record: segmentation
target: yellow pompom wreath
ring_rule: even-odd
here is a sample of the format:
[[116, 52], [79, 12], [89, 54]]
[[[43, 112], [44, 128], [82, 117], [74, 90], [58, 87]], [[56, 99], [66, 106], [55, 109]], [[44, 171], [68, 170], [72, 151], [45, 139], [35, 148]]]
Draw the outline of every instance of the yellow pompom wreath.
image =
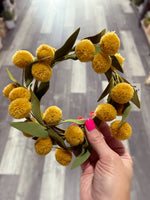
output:
[[[37, 49], [36, 54], [38, 59], [43, 59], [42, 62], [43, 62], [50, 65], [52, 61], [54, 58], [54, 48], [46, 44], [44, 44], [40, 45]], [[49, 57], [47, 56], [51, 56], [49, 58], [45, 59], [42, 58]]]
[[62, 111], [59, 107], [55, 106], [50, 106], [50, 107], [46, 109], [45, 113], [43, 115], [43, 120], [48, 124], [58, 124], [62, 118]]
[[13, 89], [19, 87], [14, 83], [12, 83], [8, 85], [3, 89], [3, 94], [7, 99], [9, 96], [9, 94]]
[[115, 119], [117, 114], [117, 112], [115, 108], [111, 104], [107, 103], [103, 103], [99, 105], [98, 105], [95, 111], [96, 115], [100, 120], [105, 121], [111, 121]]
[[49, 65], [42, 63], [36, 63], [32, 65], [32, 74], [34, 78], [38, 81], [45, 82], [49, 81], [51, 77], [53, 72], [52, 73], [52, 69]]
[[110, 127], [111, 132], [114, 137], [120, 140], [124, 140], [128, 139], [131, 135], [132, 133], [132, 129], [130, 125], [126, 122], [122, 122], [124, 123], [119, 127], [119, 123], [122, 121], [119, 120], [117, 120], [113, 122], [112, 123]]
[[14, 89], [9, 93], [9, 100], [12, 101], [18, 98], [27, 98], [25, 99], [30, 100], [31, 96], [31, 94], [29, 90], [23, 87], [18, 87]]
[[76, 45], [75, 50], [77, 58], [82, 62], [87, 62], [92, 60], [94, 56], [95, 52], [95, 48], [93, 44], [90, 40], [86, 39], [82, 40]]
[[111, 60], [109, 56], [105, 54], [101, 53], [97, 53], [99, 54], [96, 54], [93, 60], [92, 65], [93, 68], [96, 73], [103, 73], [107, 72], [111, 65]]
[[108, 32], [103, 36], [102, 37], [100, 41], [100, 47], [103, 53], [110, 55], [113, 55], [117, 53], [119, 49], [120, 45], [120, 40], [118, 36], [117, 36], [115, 32]]
[[76, 146], [83, 143], [84, 141], [84, 134], [81, 128], [77, 126], [73, 125], [72, 125], [68, 127], [65, 132], [66, 141], [72, 146]]
[[56, 161], [60, 164], [64, 166], [65, 166], [69, 165], [72, 159], [72, 153], [69, 151], [64, 149], [58, 148], [57, 150], [56, 148], [55, 155]]
[[48, 137], [44, 138], [38, 138], [35, 143], [35, 150], [38, 155], [43, 156], [47, 154], [51, 151], [52, 147], [52, 140]]
[[[122, 67], [123, 67], [124, 58], [118, 53], [116, 54], [115, 55], [115, 56]], [[111, 65], [111, 69], [115, 71], [117, 69]]]
[[25, 68], [34, 61], [34, 57], [33, 56], [29, 51], [24, 50], [20, 50], [16, 52], [13, 57], [12, 60], [15, 65], [20, 68]]
[[129, 102], [132, 98], [134, 93], [134, 89], [133, 88], [130, 84], [126, 83], [120, 83], [116, 85], [111, 91], [111, 98], [116, 102], [120, 104], [123, 104]]
[[27, 117], [31, 110], [31, 103], [25, 98], [18, 98], [16, 99], [10, 103], [8, 110], [10, 115], [14, 118], [19, 119], [26, 117]]

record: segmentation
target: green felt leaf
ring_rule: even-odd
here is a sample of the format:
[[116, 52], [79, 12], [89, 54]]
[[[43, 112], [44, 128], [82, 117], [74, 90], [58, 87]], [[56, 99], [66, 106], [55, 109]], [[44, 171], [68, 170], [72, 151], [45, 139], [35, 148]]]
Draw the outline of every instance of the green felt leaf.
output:
[[43, 122], [41, 114], [40, 106], [40, 102], [36, 96], [30, 88], [31, 98], [32, 108], [32, 112], [37, 121], [41, 124], [43, 124]]
[[77, 55], [76, 57], [76, 53], [72, 53], [74, 54], [67, 54], [69, 55], [65, 56], [65, 60], [66, 59], [78, 60]]
[[36, 96], [39, 100], [40, 102], [41, 99], [45, 94], [48, 90], [49, 88], [50, 82], [49, 81], [47, 82], [41, 82], [37, 90], [36, 91], [35, 96], [36, 94]]
[[25, 79], [26, 87], [28, 87], [29, 86], [33, 79], [33, 77], [31, 72], [32, 64], [28, 65], [25, 69]]
[[11, 73], [8, 69], [9, 68], [6, 68], [9, 78], [19, 86], [22, 86], [13, 76]]
[[54, 62], [58, 59], [64, 56], [68, 53], [69, 53], [69, 52], [72, 48], [75, 42], [80, 30], [80, 28], [78, 28], [67, 40], [63, 46], [57, 50], [56, 49], [54, 60]]
[[77, 158], [76, 156], [72, 164], [71, 169], [73, 169], [79, 166], [85, 162], [89, 157], [91, 154], [90, 150], [88, 149], [82, 148], [81, 152], [77, 155]]
[[108, 81], [109, 83], [112, 77], [112, 72], [113, 72], [111, 68], [108, 68], [110, 69], [106, 72], [105, 73], [106, 77]]
[[101, 32], [93, 36], [90, 36], [83, 39], [88, 39], [94, 44], [95, 44], [99, 43], [102, 36], [106, 33], [106, 29], [103, 29]]
[[61, 136], [59, 136], [51, 127], [50, 129], [49, 127], [48, 132], [49, 137], [50, 137], [61, 147], [66, 149], [67, 147], [64, 141]]
[[140, 101], [137, 93], [135, 89], [134, 90], [134, 94], [131, 100], [131, 102], [135, 104], [139, 109], [140, 107]]
[[113, 78], [112, 77], [110, 81], [109, 82], [109, 83], [101, 95], [98, 99], [97, 102], [98, 102], [104, 98], [108, 93], [109, 95], [109, 93], [113, 87], [114, 83]]
[[95, 54], [100, 53], [101, 53], [100, 45], [95, 45]]
[[130, 103], [125, 109], [122, 114], [122, 119], [119, 125], [119, 128], [123, 123], [124, 121], [128, 116], [130, 112], [132, 107]]
[[112, 55], [114, 56], [111, 56], [112, 62], [112, 66], [114, 67], [119, 71], [123, 73], [124, 72], [123, 69], [118, 60], [116, 57], [117, 56]]
[[80, 120], [76, 119], [68, 119], [64, 120], [60, 123], [65, 123], [69, 122], [74, 123], [80, 125], [85, 124], [86, 119], [78, 119]]
[[10, 125], [15, 128], [23, 132], [31, 135], [37, 137], [48, 137], [48, 133], [45, 127], [37, 123], [33, 122], [12, 122]]

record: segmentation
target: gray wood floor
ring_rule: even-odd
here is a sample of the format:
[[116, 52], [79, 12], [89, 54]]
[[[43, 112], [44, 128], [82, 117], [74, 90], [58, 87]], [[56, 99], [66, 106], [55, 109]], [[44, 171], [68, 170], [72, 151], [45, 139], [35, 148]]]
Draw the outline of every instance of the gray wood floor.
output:
[[[149, 47], [145, 36], [143, 32], [138, 26], [138, 21], [133, 9], [128, 0], [104, 0], [44, 0], [16, 0], [18, 18], [15, 29], [8, 31], [3, 43], [3, 48], [0, 52], [0, 91], [10, 82], [7, 77], [6, 66], [19, 81], [21, 71], [13, 66], [11, 59], [16, 50], [25, 49], [35, 54], [36, 49], [40, 44], [45, 43], [57, 48], [59, 48], [71, 33], [80, 26], [81, 28], [79, 39], [97, 33], [106, 27], [109, 32], [115, 30], [121, 40], [121, 45], [120, 52], [125, 58], [125, 63], [124, 68], [127, 79], [138, 87], [142, 104], [140, 111], [134, 107], [128, 119], [133, 129], [133, 136], [125, 143], [133, 158], [134, 162], [134, 175], [131, 192], [131, 200], [148, 200], [150, 188], [150, 119], [150, 106], [149, 102], [150, 96], [150, 86], [144, 85], [144, 81], [147, 75], [150, 71], [150, 64]], [[0, 178], [0, 200], [58, 200], [79, 200], [79, 187], [81, 171], [80, 168], [74, 170], [70, 170], [70, 166], [65, 168], [56, 163], [53, 153], [45, 157], [38, 156], [34, 151], [34, 141], [23, 137], [20, 132], [10, 127], [9, 124], [13, 119], [8, 115], [7, 110], [9, 102], [5, 99], [1, 92], [0, 99], [1, 104], [0, 112]], [[51, 89], [42, 101], [43, 109], [50, 105], [54, 104], [62, 108], [64, 118], [76, 118], [80, 116], [88, 117], [88, 113], [97, 106], [96, 100], [97, 100], [100, 90], [104, 88], [107, 83], [105, 77], [93, 73], [89, 63], [80, 65], [78, 62], [67, 61], [56, 66], [51, 81]]]

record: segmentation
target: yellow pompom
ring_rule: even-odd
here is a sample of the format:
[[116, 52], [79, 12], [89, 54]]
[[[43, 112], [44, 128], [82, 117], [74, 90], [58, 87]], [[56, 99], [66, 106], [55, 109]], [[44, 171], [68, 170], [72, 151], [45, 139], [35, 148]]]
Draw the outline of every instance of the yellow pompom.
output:
[[52, 140], [48, 137], [44, 138], [38, 138], [35, 143], [35, 150], [38, 155], [43, 156], [47, 154], [51, 151], [52, 147]]
[[66, 139], [68, 143], [72, 146], [76, 146], [83, 143], [84, 141], [84, 134], [81, 128], [77, 126], [73, 125], [72, 125], [66, 129], [65, 134]]
[[55, 157], [58, 163], [64, 166], [65, 166], [69, 165], [72, 159], [72, 153], [70, 151], [63, 149], [57, 148], [59, 149], [56, 149], [55, 153]]
[[[54, 48], [46, 44], [41, 44], [43, 45], [40, 45], [37, 49], [36, 53], [37, 57], [39, 60], [42, 59], [44, 59], [40, 62], [44, 62], [45, 64], [49, 64], [49, 66], [54, 58]], [[46, 58], [47, 57], [50, 56], [49, 58], [45, 59], [42, 58]]]
[[3, 89], [3, 94], [7, 99], [9, 96], [9, 94], [13, 89], [19, 87], [14, 83], [12, 83], [8, 85]]
[[76, 46], [75, 50], [77, 58], [82, 62], [87, 62], [92, 60], [94, 56], [95, 52], [95, 48], [93, 44], [90, 40], [86, 39], [82, 40], [76, 45]]
[[31, 94], [29, 90], [23, 87], [18, 87], [14, 89], [9, 93], [9, 100], [12, 101], [18, 98], [27, 98], [25, 99], [30, 100], [31, 96]]
[[107, 103], [103, 103], [99, 105], [98, 105], [95, 111], [96, 115], [100, 120], [105, 121], [111, 121], [116, 118], [117, 112], [116, 110], [111, 104]]
[[48, 124], [58, 124], [62, 118], [62, 111], [59, 107], [55, 106], [50, 106], [50, 107], [46, 109], [45, 113], [43, 115], [43, 120]]
[[[122, 67], [123, 67], [124, 58], [118, 53], [119, 54], [115, 54], [115, 56]], [[115, 71], [117, 69], [115, 67], [111, 65], [111, 69]]]
[[100, 41], [100, 47], [103, 53], [104, 53], [108, 55], [113, 55], [117, 53], [119, 49], [120, 45], [120, 41], [119, 37], [114, 33], [116, 32], [108, 32], [103, 36], [102, 37]]
[[12, 60], [15, 65], [20, 68], [25, 68], [34, 61], [34, 57], [33, 56], [29, 51], [24, 50], [20, 50], [16, 52], [13, 57]]
[[31, 110], [31, 103], [25, 98], [18, 98], [16, 99], [10, 103], [8, 110], [10, 115], [14, 118], [19, 119], [26, 117], [27, 117]]
[[132, 98], [134, 93], [134, 89], [133, 88], [130, 84], [126, 83], [120, 83], [116, 85], [111, 91], [111, 98], [116, 102], [120, 104], [123, 104], [129, 102]]
[[130, 125], [126, 122], [122, 122], [124, 123], [119, 127], [119, 123], [122, 121], [119, 120], [117, 120], [113, 122], [112, 123], [110, 127], [111, 132], [114, 137], [120, 140], [124, 140], [128, 139], [131, 135], [132, 133], [132, 129]]
[[96, 73], [103, 73], [107, 72], [111, 65], [111, 60], [109, 56], [105, 54], [101, 53], [97, 53], [99, 54], [96, 54], [93, 60], [92, 65], [93, 68]]
[[36, 63], [32, 65], [32, 74], [34, 78], [38, 81], [45, 82], [49, 81], [52, 75], [52, 68], [50, 66], [43, 63]]

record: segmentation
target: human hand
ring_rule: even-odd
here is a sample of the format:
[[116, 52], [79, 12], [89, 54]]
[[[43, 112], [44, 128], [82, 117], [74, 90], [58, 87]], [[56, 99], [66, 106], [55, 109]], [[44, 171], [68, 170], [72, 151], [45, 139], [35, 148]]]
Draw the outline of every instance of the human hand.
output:
[[132, 167], [133, 163], [131, 158], [128, 152], [122, 143], [122, 142], [116, 139], [111, 135], [109, 127], [105, 122], [102, 122], [99, 130], [95, 128], [94, 120], [88, 119], [85, 124], [86, 124], [86, 132], [88, 140], [93, 148], [91, 155], [88, 160], [84, 162], [81, 166], [82, 170], [82, 173], [80, 185], [80, 199], [83, 200], [130, 200], [130, 186], [132, 178], [133, 173], [133, 169]]

